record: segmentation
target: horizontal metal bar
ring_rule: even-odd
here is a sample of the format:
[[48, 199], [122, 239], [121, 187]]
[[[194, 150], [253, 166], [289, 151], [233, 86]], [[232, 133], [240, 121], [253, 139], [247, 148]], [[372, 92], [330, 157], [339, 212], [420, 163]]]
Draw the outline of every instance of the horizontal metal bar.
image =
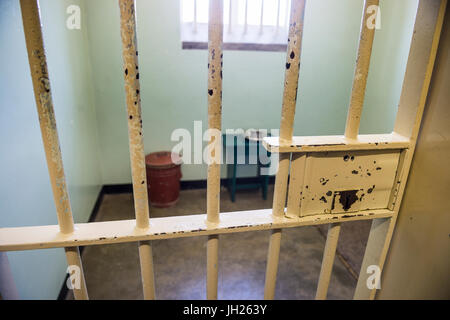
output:
[[135, 219], [114, 221], [85, 223], [75, 224], [75, 231], [70, 234], [60, 233], [58, 225], [5, 228], [0, 228], [0, 251], [6, 251], [29, 250], [62, 247], [109, 244], [187, 237], [252, 231], [277, 229], [352, 221], [392, 217], [392, 211], [385, 209], [369, 210], [340, 214], [321, 214], [295, 218], [279, 217], [272, 215], [272, 209], [262, 209], [264, 210], [241, 211], [225, 213], [221, 213], [220, 223], [214, 225], [206, 224], [206, 214], [183, 216], [178, 216], [159, 218], [150, 218], [150, 228], [137, 228]]
[[263, 144], [268, 151], [277, 153], [304, 152], [346, 151], [361, 150], [396, 149], [404, 149], [409, 148], [410, 144], [409, 139], [396, 133], [391, 133], [389, 134], [380, 134], [358, 135], [357, 139], [349, 139], [342, 135], [330, 136], [301, 136], [293, 137], [291, 143], [280, 143], [279, 137], [264, 137]]

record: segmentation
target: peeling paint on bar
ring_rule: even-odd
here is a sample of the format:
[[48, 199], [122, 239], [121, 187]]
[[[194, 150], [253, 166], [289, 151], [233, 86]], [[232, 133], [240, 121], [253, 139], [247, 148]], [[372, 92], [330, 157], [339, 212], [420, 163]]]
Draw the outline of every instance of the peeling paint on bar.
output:
[[251, 231], [280, 229], [339, 222], [343, 222], [391, 217], [392, 211], [383, 209], [379, 210], [370, 210], [352, 213], [340, 214], [320, 214], [312, 216], [292, 218], [288, 217], [274, 217], [270, 209], [221, 213], [221, 220], [217, 225], [208, 224], [206, 220], [206, 214], [182, 216], [173, 216], [161, 218], [150, 218], [150, 228], [136, 228], [134, 219], [128, 220], [97, 222], [75, 224], [75, 231], [71, 234], [63, 234], [59, 232], [57, 225], [7, 228], [0, 228], [0, 251], [25, 250], [71, 246], [75, 242], [81, 246], [143, 241], [224, 234]]
[[[222, 0], [209, 0], [208, 48], [209, 53], [208, 62], [208, 91], [207, 95], [208, 103], [208, 126], [211, 133], [213, 129], [217, 132], [221, 132], [222, 112], [222, 76], [223, 55], [222, 51], [223, 43], [223, 4]], [[221, 135], [210, 135], [208, 144], [211, 149], [208, 153], [207, 192], [207, 220], [208, 224], [217, 224], [220, 220], [220, 163], [214, 160], [221, 158], [221, 151], [222, 145], [221, 141], [216, 141], [221, 139]], [[207, 299], [217, 299], [218, 275], [218, 235], [208, 236], [207, 247]]]
[[[208, 35], [209, 40], [208, 45], [209, 52], [208, 65], [208, 92], [207, 96], [208, 102], [208, 125], [209, 129], [217, 130], [221, 131], [222, 113], [222, 66], [223, 56], [222, 52], [223, 36], [223, 23], [222, 21], [223, 5], [222, 1], [216, 0], [210, 0]], [[209, 152], [208, 154], [209, 160], [207, 178], [207, 206], [208, 222], [215, 223], [219, 221], [220, 185], [220, 164], [212, 161]], [[221, 137], [210, 137], [209, 145], [214, 146], [219, 146], [212, 151], [214, 158], [220, 158], [220, 155], [216, 155], [215, 151], [220, 153], [222, 144], [213, 140]]]
[[[292, 0], [290, 14], [285, 76], [280, 127], [280, 141], [285, 144], [289, 144], [292, 140], [294, 119], [297, 97], [299, 75], [305, 11], [306, 0]], [[267, 260], [264, 296], [265, 299], [273, 299], [275, 294], [276, 278], [278, 268], [279, 254], [281, 242], [281, 229], [277, 229], [272, 231], [270, 238]], [[284, 215], [287, 190], [287, 183], [289, 172], [290, 154], [280, 154], [274, 189], [273, 205], [272, 212], [275, 217], [280, 217]]]
[[[39, 8], [37, 0], [20, 0], [25, 38], [35, 98], [39, 119], [42, 137], [53, 194], [59, 226], [58, 229], [61, 234], [71, 234], [74, 230], [74, 224], [70, 202], [66, 183], [53, 105], [50, 83], [43, 40], [39, 12]], [[66, 249], [66, 258], [68, 265], [77, 265], [80, 270], [80, 289], [74, 289], [74, 295], [76, 299], [88, 299], [88, 295], [79, 251], [77, 247], [73, 247], [74, 243], [72, 243], [71, 247]]]
[[362, 14], [360, 36], [357, 57], [350, 102], [347, 118], [345, 133], [346, 138], [356, 139], [359, 131], [361, 116], [364, 102], [367, 80], [369, 69], [373, 43], [375, 32], [375, 26], [369, 28], [367, 21], [371, 17], [368, 14], [368, 9], [373, 6], [379, 6], [379, 0], [365, 0]]
[[32, 80], [42, 136], [54, 199], [58, 220], [62, 233], [72, 233], [74, 225], [71, 206], [67, 190], [63, 165], [55, 117], [48, 71], [40, 24], [39, 11], [36, 1], [25, 1], [21, 0], [21, 5], [25, 35]]
[[127, 111], [128, 117], [128, 132], [132, 177], [134, 201], [136, 217], [137, 227], [144, 228], [149, 227], [149, 212], [147, 188], [146, 178], [145, 155], [144, 150], [142, 120], [140, 91], [137, 44], [136, 33], [136, 21], [134, 0], [119, 0], [121, 19], [121, 32], [123, 55], [123, 64]]
[[[120, 14], [120, 27], [122, 43], [124, 78], [128, 119], [128, 131], [134, 202], [137, 228], [149, 228], [149, 210], [144, 147], [141, 106], [138, 55], [136, 29], [135, 5], [134, 0], [119, 0]], [[142, 282], [145, 299], [155, 299], [153, 263], [151, 243], [148, 241], [138, 242], [140, 261]]]

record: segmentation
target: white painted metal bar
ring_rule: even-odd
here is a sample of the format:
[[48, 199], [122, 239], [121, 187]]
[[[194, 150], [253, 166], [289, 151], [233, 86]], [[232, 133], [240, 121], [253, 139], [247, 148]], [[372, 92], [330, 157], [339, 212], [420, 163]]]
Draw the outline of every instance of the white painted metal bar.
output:
[[[280, 140], [282, 144], [291, 144], [296, 103], [297, 97], [298, 79], [300, 66], [301, 46], [303, 33], [303, 29], [305, 5], [306, 0], [292, 0], [290, 23], [286, 62], [285, 81], [280, 128]], [[287, 186], [287, 182], [289, 171], [290, 153], [281, 153], [279, 156], [278, 170], [276, 175], [273, 205], [273, 215], [276, 217], [283, 217], [286, 199]], [[270, 239], [267, 262], [264, 296], [268, 299], [273, 299], [275, 294], [276, 276], [281, 239], [281, 229], [273, 232]]]
[[75, 247], [65, 247], [66, 260], [69, 266], [77, 266], [80, 273], [79, 275], [80, 283], [79, 282], [80, 287], [78, 289], [75, 285], [73, 289], [74, 296], [76, 300], [88, 300], [88, 295], [85, 281], [84, 272], [82, 265], [81, 257], [79, 247]]
[[296, 104], [297, 100], [297, 94], [300, 65], [301, 52], [304, 20], [305, 6], [306, 0], [292, 0], [288, 42], [285, 69], [285, 83], [283, 97], [280, 130], [280, 142], [288, 144], [291, 142], [293, 134], [293, 128]]
[[286, 213], [287, 217], [296, 217], [300, 216], [300, 205], [302, 194], [307, 154], [303, 153], [296, 153], [292, 155], [292, 159], [291, 163], [290, 176], [288, 196], [288, 203]]
[[138, 244], [140, 261], [141, 279], [143, 287], [144, 299], [151, 300], [155, 299], [155, 287], [153, 263], [152, 246], [150, 241], [139, 241]]
[[290, 5], [290, 0], [284, 0], [286, 4], [285, 7], [285, 27], [287, 31], [289, 28], [289, 17], [290, 9], [289, 11]]
[[[127, 110], [129, 144], [132, 176], [133, 191], [136, 221], [136, 227], [144, 229], [149, 228], [149, 209], [143, 136], [139, 75], [138, 52], [137, 46], [135, 5], [134, 0], [119, 0], [121, 33], [123, 54], [123, 63]], [[141, 267], [141, 276], [143, 281], [144, 299], [154, 299], [155, 296], [154, 287], [153, 263], [151, 246], [151, 242], [139, 242], [139, 248]]]
[[447, 0], [419, 0], [412, 39], [396, 121], [393, 131], [410, 138], [411, 142], [409, 148], [403, 156], [400, 179], [392, 218], [376, 219], [372, 222], [371, 229], [355, 292], [354, 299], [374, 299], [376, 295], [376, 289], [370, 289], [367, 285], [367, 267], [373, 265], [380, 267], [381, 275], [388, 252], [406, 184], [419, 131], [432, 74], [447, 4]]
[[248, 24], [248, 0], [245, 0], [245, 7], [244, 24], [244, 34], [248, 33], [247, 32]]
[[261, 4], [260, 19], [260, 34], [264, 33], [263, 32], [263, 25], [264, 27], [263, 23], [264, 9], [264, 0], [261, 0]]
[[266, 274], [265, 278], [264, 299], [267, 300], [273, 300], [275, 296], [276, 282], [278, 267], [279, 257], [281, 242], [281, 228], [272, 230], [269, 242], [269, 246], [267, 258]]
[[216, 300], [218, 296], [218, 252], [219, 240], [218, 235], [212, 235], [208, 236], [207, 245], [207, 299], [212, 300]]
[[196, 33], [197, 33], [197, 0], [194, 0], [194, 7], [193, 11], [194, 9], [193, 16], [193, 32]]
[[[223, 37], [223, 4], [222, 0], [210, 0], [209, 4], [208, 47], [209, 52], [208, 67], [208, 129], [210, 133], [210, 139], [208, 143], [209, 150], [208, 155], [207, 192], [207, 222], [210, 224], [216, 224], [220, 221], [219, 217], [220, 207], [220, 164], [222, 143], [221, 142], [222, 94], [222, 65], [223, 57], [222, 53]], [[207, 253], [207, 299], [217, 299], [218, 265], [218, 236], [212, 236], [208, 238]]]
[[[35, 98], [39, 118], [42, 137], [56, 210], [60, 234], [67, 235], [73, 233], [74, 229], [74, 223], [72, 213], [65, 177], [55, 117], [48, 71], [41, 26], [38, 1], [36, 0], [20, 0], [23, 24], [28, 55]], [[69, 266], [73, 265], [78, 267], [80, 271], [80, 277], [81, 288], [75, 288], [73, 291], [76, 299], [88, 299], [83, 270], [78, 247], [66, 248], [66, 258]]]
[[232, 4], [233, 0], [229, 0], [229, 18], [228, 33], [231, 33], [232, 31], [232, 12], [233, 8]]
[[272, 214], [272, 209], [256, 210], [221, 213], [221, 221], [217, 224], [209, 224], [206, 220], [206, 214], [202, 214], [183, 216], [170, 216], [162, 218], [151, 218], [151, 228], [141, 229], [135, 227], [135, 219], [85, 223], [76, 224], [74, 234], [60, 234], [58, 225], [24, 227], [0, 228], [0, 251], [28, 250], [63, 247], [69, 247], [75, 245], [98, 245], [179, 238], [264, 230], [268, 230], [344, 222], [385, 218], [390, 218], [394, 212], [386, 209], [368, 210], [356, 212], [329, 214], [320, 214], [294, 218], [286, 217], [277, 217]]
[[350, 139], [356, 139], [359, 132], [360, 121], [362, 112], [369, 69], [373, 43], [375, 32], [375, 25], [370, 25], [367, 20], [371, 18], [368, 14], [368, 9], [372, 6], [379, 6], [379, 0], [365, 0], [364, 5], [361, 22], [360, 36], [355, 70], [351, 95], [350, 104], [348, 112], [345, 132], [345, 136]]
[[337, 223], [329, 225], [322, 263], [316, 295], [316, 300], [325, 300], [327, 296], [328, 288], [331, 277], [332, 270], [334, 262], [336, 250], [338, 242], [341, 225], [340, 223]]
[[277, 12], [276, 29], [276, 33], [278, 32], [280, 25], [280, 10], [281, 0], [278, 0], [277, 3]]

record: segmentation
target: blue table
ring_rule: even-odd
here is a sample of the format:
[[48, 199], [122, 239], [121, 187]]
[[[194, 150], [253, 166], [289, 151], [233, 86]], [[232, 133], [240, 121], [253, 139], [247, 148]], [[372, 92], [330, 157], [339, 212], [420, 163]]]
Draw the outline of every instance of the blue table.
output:
[[[270, 152], [267, 152], [262, 145], [262, 141], [249, 140], [242, 135], [232, 134], [223, 134], [222, 137], [224, 152], [224, 157], [227, 168], [227, 181], [226, 186], [230, 194], [232, 202], [235, 202], [235, 198], [236, 190], [245, 189], [262, 189], [262, 198], [267, 200], [267, 194], [269, 175], [265, 175], [261, 174], [261, 168], [270, 168]], [[238, 183], [237, 176], [237, 165], [248, 165], [251, 164], [257, 164], [257, 178], [258, 182], [254, 183]], [[261, 158], [260, 149], [261, 153], [266, 152], [268, 161], [261, 161]], [[232, 156], [227, 157], [227, 149], [233, 148]], [[251, 153], [252, 150], [256, 150], [256, 154]]]

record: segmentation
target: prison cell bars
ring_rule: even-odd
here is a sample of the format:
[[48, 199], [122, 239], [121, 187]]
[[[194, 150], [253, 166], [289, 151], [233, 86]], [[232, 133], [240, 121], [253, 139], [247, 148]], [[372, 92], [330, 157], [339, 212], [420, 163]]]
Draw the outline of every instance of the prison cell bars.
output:
[[[56, 124], [49, 77], [41, 27], [40, 16], [37, 0], [33, 1], [29, 0], [21, 0], [20, 3], [25, 37], [35, 99], [39, 118], [41, 132], [49, 174], [56, 210], [60, 232], [63, 234], [71, 234], [74, 230], [74, 222], [65, 177], [62, 158]], [[74, 295], [76, 299], [88, 299], [82, 264], [78, 246], [65, 247], [66, 258], [68, 265], [73, 265], [78, 267], [80, 271], [81, 289], [74, 288]]]
[[[374, 37], [370, 35], [371, 41], [367, 42], [367, 36], [362, 35], [358, 51], [358, 57], [346, 131], [350, 135], [340, 136], [306, 137], [294, 137], [294, 142], [290, 144], [284, 144], [275, 138], [265, 138], [265, 146], [272, 152], [292, 152], [291, 177], [294, 172], [301, 170], [301, 165], [296, 165], [303, 155], [309, 152], [349, 150], [377, 150], [382, 143], [390, 148], [399, 150], [400, 154], [394, 185], [391, 192], [388, 208], [392, 213], [391, 217], [373, 219], [371, 229], [363, 263], [359, 275], [358, 283], [354, 299], [371, 299], [375, 298], [376, 289], [368, 289], [364, 275], [369, 265], [379, 266], [381, 272], [386, 257], [398, 213], [410, 166], [417, 138], [437, 49], [447, 1], [421, 1], [418, 5], [414, 29], [398, 112], [393, 133], [380, 135], [358, 135], [359, 122], [363, 103], [365, 86], [370, 58], [369, 48]], [[338, 239], [339, 228], [330, 227], [327, 239], [316, 298], [321, 299], [326, 298], [327, 290]], [[371, 4], [366, 1], [363, 15], [365, 15]], [[287, 216], [290, 212], [290, 203], [288, 203]], [[366, 28], [363, 17], [362, 27]], [[294, 192], [290, 185], [290, 191]]]
[[[133, 193], [136, 221], [136, 228], [145, 229], [149, 227], [149, 210], [145, 160], [141, 106], [141, 98], [139, 76], [138, 51], [137, 45], [135, 5], [134, 0], [119, 0], [120, 14], [120, 26], [122, 43], [123, 59], [123, 68], [126, 98], [128, 125], [129, 148], [131, 165]], [[152, 249], [150, 241], [138, 242], [144, 298], [147, 299], [155, 299]]]
[[[398, 183], [392, 190], [392, 202], [387, 209], [365, 210], [353, 213], [341, 214], [323, 214], [288, 217], [272, 209], [222, 213], [217, 223], [208, 223], [208, 215], [177, 216], [173, 217], [151, 219], [151, 227], [138, 228], [135, 220], [110, 221], [78, 224], [74, 228], [65, 184], [53, 110], [39, 19], [37, 1], [21, 0], [24, 27], [35, 94], [58, 217], [59, 226], [48, 226], [0, 228], [0, 251], [26, 250], [65, 247], [68, 263], [77, 265], [81, 268], [82, 284], [80, 291], [75, 290], [76, 299], [87, 298], [79, 253], [75, 245], [99, 245], [103, 244], [133, 242], [184, 237], [262, 230], [271, 230], [275, 233], [284, 228], [362, 220], [372, 220], [372, 226], [355, 293], [355, 299], [367, 298], [372, 300], [375, 296], [375, 289], [367, 289], [364, 275], [367, 265], [374, 264], [383, 267], [404, 190], [421, 120], [443, 21], [447, 0], [419, 0], [413, 35], [395, 127], [393, 134], [371, 135], [358, 135], [356, 139], [350, 139], [340, 136], [316, 137], [294, 137], [287, 135], [292, 140], [290, 144], [280, 143], [281, 139], [265, 138], [264, 145], [272, 152], [291, 153], [294, 161], [302, 158], [301, 154], [326, 151], [385, 150], [389, 149], [402, 150], [397, 175]], [[272, 280], [273, 289], [275, 285], [277, 261], [272, 253], [278, 255], [280, 237], [270, 241], [267, 270], [272, 263], [272, 276], [267, 271], [265, 297], [272, 293], [267, 287], [268, 278]], [[336, 251], [325, 249], [325, 259], [332, 260], [326, 253]], [[330, 238], [335, 236], [336, 232], [331, 228], [329, 234]], [[319, 286], [318, 293], [323, 292], [324, 287]], [[144, 257], [141, 262], [150, 258]]]
[[[208, 41], [208, 49], [209, 53], [208, 64], [208, 126], [209, 130], [208, 155], [207, 188], [207, 223], [211, 225], [216, 225], [220, 220], [220, 178], [221, 140], [222, 96], [222, 64], [223, 56], [222, 52], [223, 36], [223, 4], [222, 0], [210, 0], [209, 12]], [[207, 299], [217, 299], [218, 281], [218, 235], [210, 235], [207, 241]]]
[[[356, 64], [351, 95], [350, 103], [348, 111], [345, 133], [345, 137], [349, 139], [356, 139], [359, 132], [360, 121], [364, 102], [366, 87], [375, 32], [375, 25], [371, 26], [368, 25], [368, 10], [373, 7], [379, 8], [379, 0], [365, 0], [364, 3], [361, 21], [360, 34]], [[316, 295], [316, 300], [322, 300], [326, 299], [337, 247], [341, 226], [340, 222], [335, 224], [330, 224], [328, 230], [319, 279]]]
[[[296, 103], [301, 53], [301, 48], [303, 32], [305, 5], [306, 0], [292, 0], [288, 40], [284, 89], [282, 107], [280, 129], [280, 143], [288, 144], [292, 141], [294, 119]], [[271, 234], [269, 244], [267, 260], [264, 297], [266, 299], [274, 299], [276, 279], [281, 241], [281, 229], [274, 229]], [[289, 172], [290, 153], [280, 153], [278, 167], [275, 182], [273, 204], [273, 214], [276, 218], [284, 216], [284, 211], [286, 199], [287, 183]]]
[[359, 132], [360, 121], [364, 102], [367, 80], [369, 69], [373, 43], [375, 32], [375, 25], [371, 26], [368, 25], [370, 16], [367, 16], [368, 10], [372, 7], [378, 8], [379, 4], [379, 0], [365, 0], [362, 15], [359, 43], [356, 64], [353, 81], [350, 104], [347, 116], [347, 119], [345, 131], [345, 136], [350, 139], [356, 139]]

